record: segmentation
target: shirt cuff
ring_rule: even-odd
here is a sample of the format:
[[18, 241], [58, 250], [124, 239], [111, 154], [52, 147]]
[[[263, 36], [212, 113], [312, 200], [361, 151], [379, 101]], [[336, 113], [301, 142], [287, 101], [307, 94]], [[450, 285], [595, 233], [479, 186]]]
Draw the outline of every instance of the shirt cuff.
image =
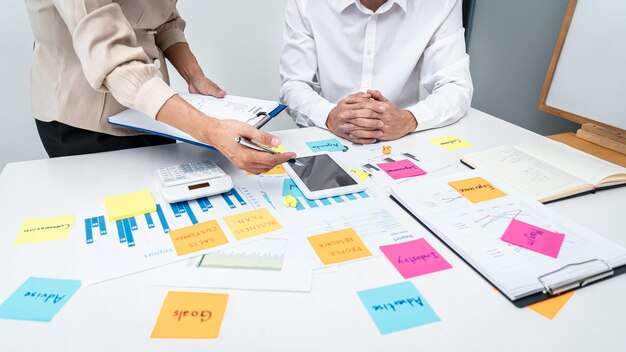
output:
[[184, 23], [182, 26], [174, 23], [168, 23], [157, 29], [156, 39], [156, 43], [159, 48], [164, 52], [171, 46], [177, 43], [186, 43], [187, 41], [183, 31], [184, 27]]
[[406, 109], [412, 113], [416, 120], [417, 126], [414, 132], [421, 131], [435, 127], [435, 118], [434, 114], [424, 101], [422, 101], [417, 104]]
[[155, 77], [146, 81], [141, 87], [135, 99], [134, 108], [146, 114], [152, 118], [156, 118], [157, 114], [166, 102], [168, 100], [177, 93], [159, 77]]
[[308, 119], [316, 126], [327, 129], [326, 123], [328, 116], [330, 112], [336, 105], [329, 102], [322, 98], [316, 105]]

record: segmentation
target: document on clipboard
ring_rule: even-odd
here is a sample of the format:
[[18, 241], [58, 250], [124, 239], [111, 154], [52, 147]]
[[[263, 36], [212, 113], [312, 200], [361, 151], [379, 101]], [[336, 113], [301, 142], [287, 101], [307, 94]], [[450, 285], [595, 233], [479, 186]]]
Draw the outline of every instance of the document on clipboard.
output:
[[626, 272], [626, 249], [606, 239], [509, 186], [484, 170], [474, 170], [427, 181], [411, 180], [392, 187], [392, 197], [403, 207], [517, 306], [522, 307], [621, 273]]
[[[274, 101], [263, 100], [231, 95], [227, 95], [220, 99], [214, 97], [197, 94], [179, 93], [180, 96], [193, 106], [205, 114], [218, 119], [234, 119], [248, 124], [260, 128], [287, 107]], [[108, 118], [109, 123], [117, 126], [129, 128], [144, 132], [163, 136], [179, 140], [188, 143], [204, 147], [213, 148], [209, 145], [201, 142], [190, 135], [172, 126], [156, 120], [137, 110], [128, 109]]]

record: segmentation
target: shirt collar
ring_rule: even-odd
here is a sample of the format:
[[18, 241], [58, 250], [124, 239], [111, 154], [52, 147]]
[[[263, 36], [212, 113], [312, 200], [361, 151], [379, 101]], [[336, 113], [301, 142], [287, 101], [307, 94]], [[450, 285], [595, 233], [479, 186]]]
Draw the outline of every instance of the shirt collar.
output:
[[[338, 3], [338, 8], [339, 12], [342, 12], [351, 5], [358, 5], [355, 3], [361, 1], [359, 0], [339, 0]], [[389, 2], [398, 4], [402, 9], [402, 10], [406, 12], [407, 4], [407, 0], [386, 0]]]

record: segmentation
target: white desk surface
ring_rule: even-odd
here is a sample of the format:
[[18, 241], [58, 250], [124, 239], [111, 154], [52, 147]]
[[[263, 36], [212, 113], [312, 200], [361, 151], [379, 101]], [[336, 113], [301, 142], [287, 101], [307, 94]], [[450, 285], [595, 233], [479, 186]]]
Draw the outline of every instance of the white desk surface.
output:
[[[357, 291], [404, 281], [383, 256], [342, 266], [339, 271], [315, 274], [311, 293], [264, 292], [229, 290], [188, 290], [229, 293], [230, 297], [219, 338], [210, 340], [149, 339], [168, 288], [148, 285], [149, 273], [142, 273], [91, 286], [81, 287], [50, 323], [7, 320], [0, 319], [0, 351], [341, 351], [626, 351], [626, 335], [623, 331], [626, 321], [626, 275], [578, 290], [555, 319], [550, 320], [528, 309], [516, 308], [423, 228], [422, 235], [453, 265], [454, 269], [411, 279], [439, 316], [439, 322], [386, 335], [380, 334], [356, 295]], [[24, 218], [70, 213], [79, 204], [99, 204], [105, 196], [149, 187], [156, 192], [153, 173], [156, 168], [211, 157], [229, 172], [234, 170], [217, 153], [186, 144], [171, 145], [48, 160], [40, 160], [8, 164], [0, 176], [0, 273], [0, 301], [4, 300], [29, 276], [76, 278], [78, 261], [76, 250], [68, 240], [21, 246], [12, 244]], [[414, 151], [445, 160], [452, 165], [431, 175], [435, 176], [467, 169], [459, 161], [460, 155], [501, 145], [540, 141], [543, 137], [473, 109], [466, 117], [452, 126], [418, 133], [401, 141]], [[549, 206], [625, 247], [626, 188], [617, 188], [553, 203]], [[276, 132], [286, 145], [327, 136], [326, 132], [316, 128]], [[429, 139], [452, 134], [473, 143], [472, 147], [451, 152], [431, 143]]]

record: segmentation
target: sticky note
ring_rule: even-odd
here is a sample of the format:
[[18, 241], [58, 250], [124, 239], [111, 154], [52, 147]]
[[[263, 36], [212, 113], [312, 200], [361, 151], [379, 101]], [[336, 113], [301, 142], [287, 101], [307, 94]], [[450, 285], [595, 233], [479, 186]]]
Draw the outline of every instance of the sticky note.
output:
[[208, 249], [225, 244], [229, 242], [220, 226], [216, 220], [211, 220], [180, 229], [174, 230], [169, 232], [170, 238], [178, 255], [180, 256]]
[[73, 280], [55, 279], [32, 277], [24, 282], [19, 288], [0, 305], [0, 318], [21, 320], [44, 321], [50, 321], [67, 302], [78, 289], [82, 285], [80, 281]]
[[384, 254], [405, 279], [406, 279], [451, 268], [453, 268], [425, 239], [421, 238], [416, 240], [397, 244], [383, 246], [379, 247]]
[[13, 244], [18, 245], [68, 238], [75, 219], [75, 215], [67, 215], [65, 216], [59, 216], [24, 220], [23, 224]]
[[108, 221], [115, 221], [156, 211], [156, 205], [152, 196], [149, 190], [144, 190], [142, 191], [108, 197], [104, 201]]
[[454, 150], [472, 146], [472, 144], [461, 139], [455, 136], [446, 136], [438, 138], [432, 139], [431, 142], [439, 145], [449, 150]]
[[307, 239], [320, 259], [323, 264], [328, 265], [340, 263], [371, 256], [371, 253], [354, 230], [349, 228], [309, 237]]
[[[283, 175], [287, 173], [282, 165], [278, 165], [266, 172], [259, 175]], [[248, 175], [253, 175], [250, 173], [248, 173]]]
[[283, 197], [289, 195], [291, 195], [295, 197], [304, 197], [303, 193], [301, 191], [295, 183], [291, 178], [285, 178], [283, 182], [282, 195]]
[[342, 144], [339, 140], [335, 139], [329, 139], [325, 140], [306, 142], [306, 144], [312, 152], [331, 152], [344, 151], [348, 149], [347, 147]]
[[170, 291], [166, 296], [154, 328], [151, 334], [151, 338], [173, 338], [204, 339], [217, 338], [221, 327], [228, 299], [228, 294], [222, 294], [204, 293], [194, 292], [182, 292]]
[[481, 177], [477, 177], [473, 178], [450, 182], [449, 185], [455, 189], [464, 197], [473, 203], [477, 203], [506, 196], [506, 194]]
[[237, 240], [241, 240], [282, 229], [283, 227], [268, 210], [267, 208], [261, 208], [243, 213], [228, 216], [223, 218], [226, 224], [230, 229]]
[[281, 153], [286, 152], [287, 150], [286, 146], [280, 145], [279, 146], [273, 147], [268, 146], [268, 148], [276, 152]]
[[567, 303], [576, 291], [571, 291], [555, 297], [533, 304], [528, 306], [528, 308], [542, 315], [550, 320], [554, 318]]
[[512, 220], [500, 240], [543, 254], [555, 258], [557, 258], [565, 237], [564, 234], [553, 232], [515, 219]]
[[382, 170], [386, 172], [389, 176], [395, 180], [413, 177], [426, 174], [426, 172], [408, 160], [399, 161], [377, 164]]
[[367, 180], [370, 175], [370, 173], [365, 171], [359, 170], [349, 170], [361, 181]]
[[362, 302], [381, 334], [386, 334], [439, 321], [440, 319], [410, 280], [396, 284], [357, 292], [358, 296]]

